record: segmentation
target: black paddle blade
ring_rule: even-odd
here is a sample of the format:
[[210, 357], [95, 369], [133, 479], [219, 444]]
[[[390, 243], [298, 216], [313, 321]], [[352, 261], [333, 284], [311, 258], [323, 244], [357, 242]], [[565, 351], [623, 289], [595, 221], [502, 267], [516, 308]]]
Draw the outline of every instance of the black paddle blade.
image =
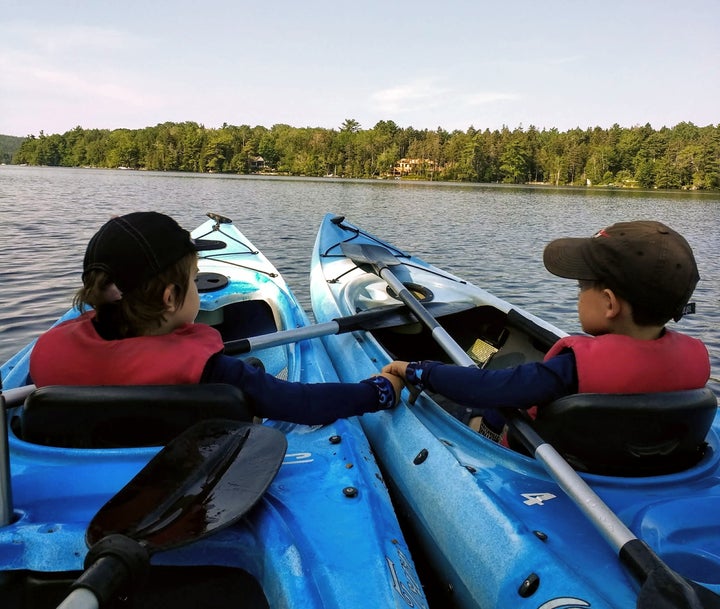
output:
[[649, 575], [638, 596], [637, 609], [720, 609], [720, 596], [702, 586], [684, 578], [668, 568], [658, 568]]
[[166, 446], [122, 489], [100, 509], [89, 525], [85, 538], [89, 547], [110, 534], [121, 534], [143, 544], [150, 554], [192, 542], [236, 522], [262, 497], [278, 471], [287, 449], [287, 442], [283, 433], [270, 427], [226, 420], [208, 420], [194, 425]]
[[637, 538], [628, 542], [620, 549], [619, 556], [621, 560], [630, 570], [639, 582], [641, 586], [636, 605], [637, 609], [720, 609], [720, 596], [706, 588], [679, 575], [660, 559], [646, 543]]
[[403, 264], [386, 248], [379, 245], [363, 243], [356, 243], [342, 242], [341, 247], [344, 255], [358, 265], [369, 264], [375, 266], [390, 266]]

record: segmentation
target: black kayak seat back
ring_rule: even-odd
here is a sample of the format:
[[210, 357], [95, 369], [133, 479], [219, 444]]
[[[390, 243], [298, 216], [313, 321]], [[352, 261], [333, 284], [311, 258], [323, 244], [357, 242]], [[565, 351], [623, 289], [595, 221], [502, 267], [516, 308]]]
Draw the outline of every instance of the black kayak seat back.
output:
[[700, 461], [707, 447], [706, 438], [717, 412], [717, 398], [709, 387], [697, 389], [671, 392], [635, 394], [575, 394], [564, 397], [538, 409], [538, 416], [533, 425], [544, 440], [554, 446], [577, 470], [599, 474], [632, 477], [670, 474], [690, 468]]
[[114, 448], [164, 445], [197, 422], [208, 419], [224, 419], [252, 421], [253, 414], [241, 390], [229, 384], [199, 384], [195, 385], [84, 386], [47, 386], [37, 389], [27, 397], [13, 427], [20, 438], [30, 443], [69, 448]]

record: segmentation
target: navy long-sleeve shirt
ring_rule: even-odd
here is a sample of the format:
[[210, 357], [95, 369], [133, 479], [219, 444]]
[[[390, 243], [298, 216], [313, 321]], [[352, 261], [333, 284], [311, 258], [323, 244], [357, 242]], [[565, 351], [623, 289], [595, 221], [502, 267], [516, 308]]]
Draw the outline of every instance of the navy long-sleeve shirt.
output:
[[410, 384], [439, 394], [483, 416], [492, 429], [502, 429], [503, 418], [491, 409], [509, 407], [525, 409], [550, 402], [561, 397], [577, 392], [578, 385], [575, 358], [570, 350], [543, 362], [532, 362], [513, 367], [494, 370], [443, 364], [435, 361], [411, 362], [406, 373], [407, 380]]
[[525, 408], [549, 402], [569, 394], [577, 392], [577, 374], [574, 355], [569, 350], [544, 362], [532, 362], [509, 368], [494, 370], [443, 364], [439, 362], [426, 361], [414, 366], [415, 372], [408, 375], [408, 381], [442, 395], [460, 404], [475, 408], [491, 408], [506, 407]]
[[395, 402], [395, 393], [390, 381], [383, 377], [374, 377], [358, 383], [309, 383], [291, 382], [280, 380], [258, 368], [230, 356], [218, 354], [208, 360], [201, 379], [203, 383], [227, 383], [239, 387], [250, 401], [251, 408], [258, 417], [275, 419], [306, 424], [325, 424], [335, 420], [392, 407]]

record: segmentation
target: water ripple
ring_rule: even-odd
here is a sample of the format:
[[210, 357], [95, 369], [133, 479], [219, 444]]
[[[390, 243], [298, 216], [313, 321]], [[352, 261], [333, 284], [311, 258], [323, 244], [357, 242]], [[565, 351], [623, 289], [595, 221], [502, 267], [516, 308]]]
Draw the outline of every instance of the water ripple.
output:
[[308, 281], [311, 253], [320, 220], [326, 212], [338, 213], [399, 247], [416, 254], [569, 331], [579, 331], [576, 308], [577, 289], [574, 283], [548, 275], [542, 264], [542, 250], [547, 242], [555, 237], [591, 235], [600, 228], [621, 220], [648, 218], [661, 220], [684, 234], [695, 250], [702, 278], [694, 297], [699, 313], [682, 319], [677, 328], [703, 339], [710, 350], [714, 377], [720, 377], [720, 248], [716, 233], [720, 222], [720, 196], [716, 193], [631, 192], [359, 180], [355, 181], [185, 174], [2, 166], [0, 170], [0, 222], [6, 239], [0, 255], [0, 362], [44, 330], [68, 308], [78, 284], [85, 246], [98, 227], [113, 215], [151, 209], [170, 214], [188, 229], [200, 224], [209, 210], [229, 216], [281, 271], [306, 310], [310, 311]]

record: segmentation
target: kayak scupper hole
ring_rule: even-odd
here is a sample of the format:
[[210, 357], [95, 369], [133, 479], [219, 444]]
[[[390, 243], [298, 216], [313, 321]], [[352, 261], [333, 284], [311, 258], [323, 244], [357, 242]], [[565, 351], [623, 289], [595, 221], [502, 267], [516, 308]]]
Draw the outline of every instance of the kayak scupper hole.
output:
[[530, 573], [525, 579], [520, 586], [518, 590], [518, 594], [523, 598], [527, 598], [536, 592], [539, 586], [540, 582], [540, 577], [535, 573]]
[[429, 453], [427, 449], [423, 448], [416, 456], [413, 460], [413, 463], [416, 465], [422, 464], [427, 458]]

